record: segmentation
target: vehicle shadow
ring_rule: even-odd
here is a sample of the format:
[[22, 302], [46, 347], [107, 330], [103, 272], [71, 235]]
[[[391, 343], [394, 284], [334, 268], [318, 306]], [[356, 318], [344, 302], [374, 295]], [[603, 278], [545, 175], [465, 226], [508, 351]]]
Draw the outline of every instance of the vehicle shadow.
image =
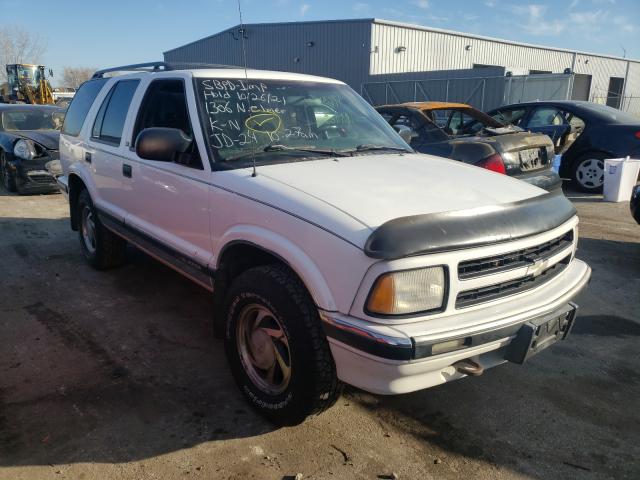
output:
[[68, 219], [0, 218], [0, 403], [0, 466], [63, 464], [79, 462], [126, 462], [184, 449], [208, 441], [247, 437], [272, 431], [274, 427], [252, 411], [239, 392], [227, 368], [222, 342], [213, 338], [211, 326], [211, 301], [209, 293], [135, 249], [130, 249], [126, 266], [100, 273], [87, 266], [78, 247], [77, 234], [69, 232]]

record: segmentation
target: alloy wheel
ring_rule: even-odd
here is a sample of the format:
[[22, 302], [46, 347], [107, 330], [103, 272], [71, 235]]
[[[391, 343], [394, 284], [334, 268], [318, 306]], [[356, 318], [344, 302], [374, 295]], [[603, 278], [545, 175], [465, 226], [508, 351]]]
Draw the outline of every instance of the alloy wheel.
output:
[[594, 190], [603, 186], [604, 180], [604, 161], [600, 159], [587, 159], [580, 161], [576, 169], [576, 179], [582, 187], [590, 190]]

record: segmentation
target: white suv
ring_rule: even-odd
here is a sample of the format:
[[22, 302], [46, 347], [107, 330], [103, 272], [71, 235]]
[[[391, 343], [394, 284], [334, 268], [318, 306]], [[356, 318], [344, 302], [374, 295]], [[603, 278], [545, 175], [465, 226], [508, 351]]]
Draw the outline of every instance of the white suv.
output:
[[590, 280], [590, 267], [575, 257], [578, 221], [574, 207], [566, 198], [497, 173], [442, 158], [416, 154], [374, 109], [345, 84], [331, 79], [287, 73], [224, 68], [174, 71], [165, 65], [153, 64], [146, 72], [142, 66], [121, 67], [135, 73], [108, 78], [100, 71], [80, 88], [69, 107], [59, 145], [64, 174], [58, 182], [70, 201], [71, 227], [79, 232], [81, 249], [91, 265], [102, 270], [123, 263], [127, 241], [214, 293], [214, 331], [223, 338], [233, 376], [250, 403], [278, 424], [294, 424], [331, 406], [339, 395], [341, 381], [381, 395], [415, 391], [481, 372], [504, 361], [520, 362], [568, 334], [576, 314], [572, 300]]

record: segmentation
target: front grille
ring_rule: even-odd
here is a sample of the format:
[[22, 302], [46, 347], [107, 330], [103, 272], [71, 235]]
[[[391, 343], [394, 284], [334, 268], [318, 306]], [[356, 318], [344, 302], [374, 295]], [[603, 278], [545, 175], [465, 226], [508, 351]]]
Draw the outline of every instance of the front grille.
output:
[[563, 271], [569, 263], [572, 255], [568, 255], [557, 263], [545, 270], [537, 276], [530, 275], [496, 284], [460, 292], [457, 296], [456, 301], [456, 308], [463, 308], [523, 292], [529, 290], [545, 283]]
[[35, 175], [30, 175], [28, 176], [29, 180], [35, 183], [42, 184], [51, 184], [55, 183], [55, 180], [53, 176], [45, 174], [37, 174]]
[[547, 242], [531, 247], [504, 254], [461, 262], [458, 267], [458, 278], [462, 280], [488, 275], [529, 265], [539, 259], [545, 259], [550, 257], [566, 248], [573, 243], [573, 229], [567, 232], [563, 235]]

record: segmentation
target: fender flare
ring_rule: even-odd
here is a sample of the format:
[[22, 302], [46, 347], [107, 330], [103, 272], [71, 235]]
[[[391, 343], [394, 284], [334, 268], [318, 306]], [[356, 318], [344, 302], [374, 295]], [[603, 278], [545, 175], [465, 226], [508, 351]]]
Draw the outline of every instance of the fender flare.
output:
[[274, 232], [260, 227], [239, 224], [232, 227], [217, 241], [221, 248], [217, 248], [216, 265], [217, 269], [225, 251], [234, 245], [241, 244], [249, 245], [262, 250], [282, 260], [301, 280], [307, 289], [315, 304], [320, 308], [330, 311], [337, 311], [337, 306], [330, 289], [321, 272], [313, 260], [296, 244], [285, 237]]

